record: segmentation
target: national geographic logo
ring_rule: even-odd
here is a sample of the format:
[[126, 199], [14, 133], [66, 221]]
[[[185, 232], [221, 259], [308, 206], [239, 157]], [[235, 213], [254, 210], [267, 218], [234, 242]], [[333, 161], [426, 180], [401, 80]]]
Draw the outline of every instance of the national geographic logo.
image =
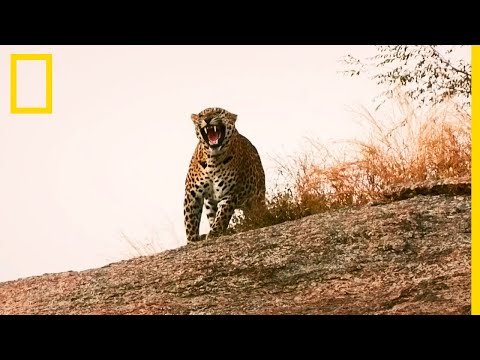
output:
[[[11, 114], [52, 114], [52, 54], [11, 54], [11, 107]], [[45, 81], [46, 85], [45, 92], [45, 106], [39, 107], [18, 107], [17, 79], [18, 61], [45, 61], [45, 74], [46, 78]]]

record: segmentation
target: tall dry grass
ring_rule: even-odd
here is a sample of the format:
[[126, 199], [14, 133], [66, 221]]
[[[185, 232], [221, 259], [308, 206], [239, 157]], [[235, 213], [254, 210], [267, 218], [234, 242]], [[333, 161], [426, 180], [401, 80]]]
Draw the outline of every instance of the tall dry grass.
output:
[[231, 221], [235, 231], [242, 231], [275, 224], [340, 207], [362, 205], [374, 200], [381, 199], [385, 190], [394, 185], [470, 175], [471, 163], [471, 115], [463, 110], [452, 102], [445, 102], [425, 110], [415, 109], [405, 97], [396, 96], [390, 116], [374, 114], [364, 108], [358, 113], [368, 136], [362, 139], [354, 139], [344, 142], [342, 149], [325, 145], [315, 140], [308, 140], [303, 154], [285, 159], [276, 158], [279, 174], [284, 177], [288, 186], [274, 189], [268, 197], [266, 211], [255, 209], [248, 214], [237, 216]]

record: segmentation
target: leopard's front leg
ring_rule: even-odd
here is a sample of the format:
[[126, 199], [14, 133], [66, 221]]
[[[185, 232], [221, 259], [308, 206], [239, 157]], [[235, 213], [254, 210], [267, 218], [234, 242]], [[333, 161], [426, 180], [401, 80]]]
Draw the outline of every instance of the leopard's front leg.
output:
[[227, 228], [233, 215], [237, 205], [237, 201], [236, 197], [232, 196], [227, 196], [218, 202], [216, 216], [210, 231], [207, 236], [207, 240], [209, 238], [220, 236]]
[[202, 211], [204, 200], [203, 195], [195, 192], [193, 187], [187, 187], [185, 192], [184, 203], [184, 220], [187, 238], [187, 242], [194, 242], [200, 240], [199, 231], [200, 224]]

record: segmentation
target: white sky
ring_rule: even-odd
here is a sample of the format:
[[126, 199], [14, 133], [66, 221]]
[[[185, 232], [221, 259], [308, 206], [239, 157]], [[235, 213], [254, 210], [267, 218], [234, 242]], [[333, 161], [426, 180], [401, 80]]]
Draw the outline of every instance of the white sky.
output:
[[[186, 244], [183, 226], [183, 193], [185, 177], [196, 140], [190, 115], [208, 107], [219, 106], [238, 114], [237, 128], [256, 145], [267, 171], [267, 185], [273, 181], [273, 165], [268, 155], [291, 152], [302, 147], [303, 136], [326, 140], [352, 138], [360, 131], [347, 107], [360, 104], [368, 106], [379, 91], [371, 81], [358, 78], [346, 78], [336, 73], [341, 67], [337, 60], [348, 53], [359, 56], [371, 55], [372, 47], [352, 46], [0, 46], [0, 281], [52, 272], [92, 268], [133, 256], [132, 247], [122, 238], [121, 231], [140, 245], [153, 237], [159, 247], [172, 248]], [[53, 53], [53, 115], [10, 114], [10, 57], [12, 53]], [[23, 90], [24, 102], [31, 103], [32, 91]], [[205, 232], [209, 227], [203, 222], [202, 228]]]

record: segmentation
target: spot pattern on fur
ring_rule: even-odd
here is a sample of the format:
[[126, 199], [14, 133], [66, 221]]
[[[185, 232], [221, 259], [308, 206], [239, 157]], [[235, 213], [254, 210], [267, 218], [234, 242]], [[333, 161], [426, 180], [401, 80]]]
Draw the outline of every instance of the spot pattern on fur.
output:
[[204, 239], [198, 235], [202, 211], [204, 206], [211, 230], [205, 238], [221, 235], [227, 228], [236, 208], [247, 211], [254, 206], [265, 206], [265, 175], [260, 157], [256, 149], [250, 141], [238, 132], [235, 126], [237, 115], [221, 108], [209, 108], [191, 116], [198, 142], [191, 160], [185, 183], [184, 214], [185, 229], [188, 243]]

